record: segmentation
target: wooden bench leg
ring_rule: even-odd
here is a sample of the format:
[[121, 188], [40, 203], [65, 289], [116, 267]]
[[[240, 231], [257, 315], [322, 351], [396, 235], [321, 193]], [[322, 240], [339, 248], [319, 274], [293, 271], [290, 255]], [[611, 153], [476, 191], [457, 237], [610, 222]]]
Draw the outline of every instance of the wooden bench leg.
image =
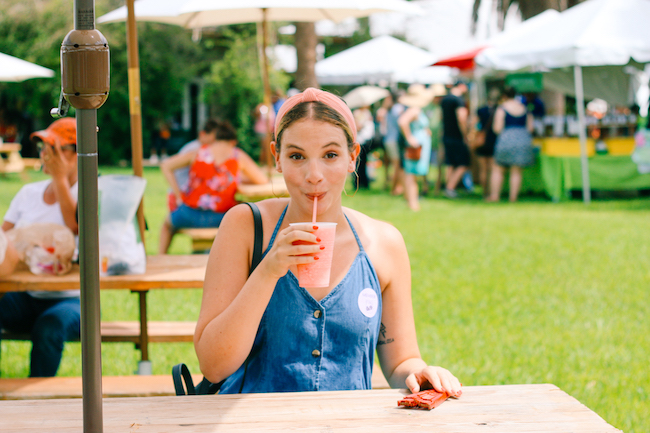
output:
[[151, 362], [149, 361], [148, 350], [148, 324], [147, 309], [146, 296], [148, 291], [138, 291], [140, 311], [140, 337], [139, 348], [141, 352], [141, 360], [138, 364], [138, 374], [145, 375], [151, 375]]

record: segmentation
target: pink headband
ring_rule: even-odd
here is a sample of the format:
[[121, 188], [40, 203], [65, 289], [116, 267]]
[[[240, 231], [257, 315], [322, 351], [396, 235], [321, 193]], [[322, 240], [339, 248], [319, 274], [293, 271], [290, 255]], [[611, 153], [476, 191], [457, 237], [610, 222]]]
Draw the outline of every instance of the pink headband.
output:
[[353, 141], [356, 142], [357, 133], [354, 118], [350, 109], [342, 99], [328, 92], [313, 88], [308, 88], [303, 92], [289, 98], [284, 102], [276, 116], [274, 132], [277, 138], [277, 131], [281, 121], [285, 114], [300, 103], [318, 101], [328, 106], [338, 112], [345, 120], [348, 124], [352, 132]]

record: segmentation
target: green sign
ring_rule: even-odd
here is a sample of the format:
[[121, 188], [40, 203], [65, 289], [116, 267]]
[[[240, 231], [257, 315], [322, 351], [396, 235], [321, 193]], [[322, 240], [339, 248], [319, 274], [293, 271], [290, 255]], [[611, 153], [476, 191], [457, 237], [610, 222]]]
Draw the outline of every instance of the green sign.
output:
[[505, 82], [507, 86], [512, 87], [518, 92], [523, 93], [531, 92], [536, 93], [543, 90], [543, 74], [538, 72], [539, 73], [523, 73], [511, 74], [507, 76]]

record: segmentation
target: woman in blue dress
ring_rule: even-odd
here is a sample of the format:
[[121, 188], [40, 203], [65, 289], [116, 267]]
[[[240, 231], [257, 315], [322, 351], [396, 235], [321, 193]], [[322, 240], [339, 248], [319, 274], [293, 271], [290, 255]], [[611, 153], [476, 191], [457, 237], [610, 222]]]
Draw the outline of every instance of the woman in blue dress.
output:
[[494, 202], [499, 201], [504, 177], [505, 170], [509, 168], [509, 202], [516, 202], [521, 187], [523, 175], [523, 168], [534, 163], [534, 155], [531, 134], [534, 124], [533, 114], [527, 112], [527, 107], [515, 99], [515, 90], [507, 87], [504, 91], [505, 100], [496, 110], [494, 115], [493, 126], [494, 133], [498, 135], [495, 147], [494, 162], [490, 180], [490, 194], [486, 201]]
[[[404, 241], [396, 227], [342, 206], [341, 198], [349, 173], [354, 172], [359, 150], [352, 113], [341, 99], [327, 92], [311, 88], [286, 100], [277, 116], [275, 126], [275, 141], [270, 144], [277, 170], [283, 174], [290, 197], [265, 200], [257, 203], [262, 217], [264, 254], [260, 263], [249, 276], [254, 244], [254, 219], [247, 205], [234, 206], [225, 216], [209, 257], [200, 312], [194, 339], [201, 370], [207, 379], [215, 383], [224, 380], [220, 393], [370, 389], [375, 350], [385, 377], [393, 388], [407, 387], [414, 392], [430, 388], [456, 395], [462, 390], [459, 382], [447, 369], [427, 365], [421, 358], [417, 342], [412, 308], [410, 265]], [[312, 224], [288, 225], [312, 220], [313, 205], [317, 198], [317, 221], [337, 222], [330, 282], [328, 287], [306, 288], [298, 284], [296, 265], [317, 261], [321, 248]]]

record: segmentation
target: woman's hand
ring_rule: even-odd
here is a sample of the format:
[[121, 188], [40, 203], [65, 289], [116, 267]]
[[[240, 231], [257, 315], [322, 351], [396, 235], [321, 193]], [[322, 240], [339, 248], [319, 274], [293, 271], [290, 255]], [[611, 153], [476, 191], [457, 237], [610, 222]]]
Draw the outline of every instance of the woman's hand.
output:
[[60, 144], [55, 144], [54, 146], [50, 145], [45, 145], [41, 155], [44, 163], [47, 167], [49, 172], [53, 179], [58, 179], [67, 177], [71, 167], [71, 163], [64, 156]]
[[417, 148], [421, 146], [421, 145], [415, 137], [416, 136], [410, 135], [408, 136], [410, 137], [406, 137], [407, 139], [407, 143], [410, 147]]
[[431, 388], [439, 392], [446, 392], [452, 396], [456, 396], [460, 394], [462, 386], [456, 377], [445, 368], [434, 366], [428, 366], [420, 371], [410, 374], [406, 380], [406, 385], [412, 393]]
[[279, 279], [287, 273], [291, 266], [310, 263], [318, 259], [317, 253], [326, 247], [318, 245], [319, 239], [312, 233], [317, 229], [310, 223], [305, 223], [300, 225], [290, 226], [280, 231], [272, 248], [263, 261], [268, 272], [276, 278]]

